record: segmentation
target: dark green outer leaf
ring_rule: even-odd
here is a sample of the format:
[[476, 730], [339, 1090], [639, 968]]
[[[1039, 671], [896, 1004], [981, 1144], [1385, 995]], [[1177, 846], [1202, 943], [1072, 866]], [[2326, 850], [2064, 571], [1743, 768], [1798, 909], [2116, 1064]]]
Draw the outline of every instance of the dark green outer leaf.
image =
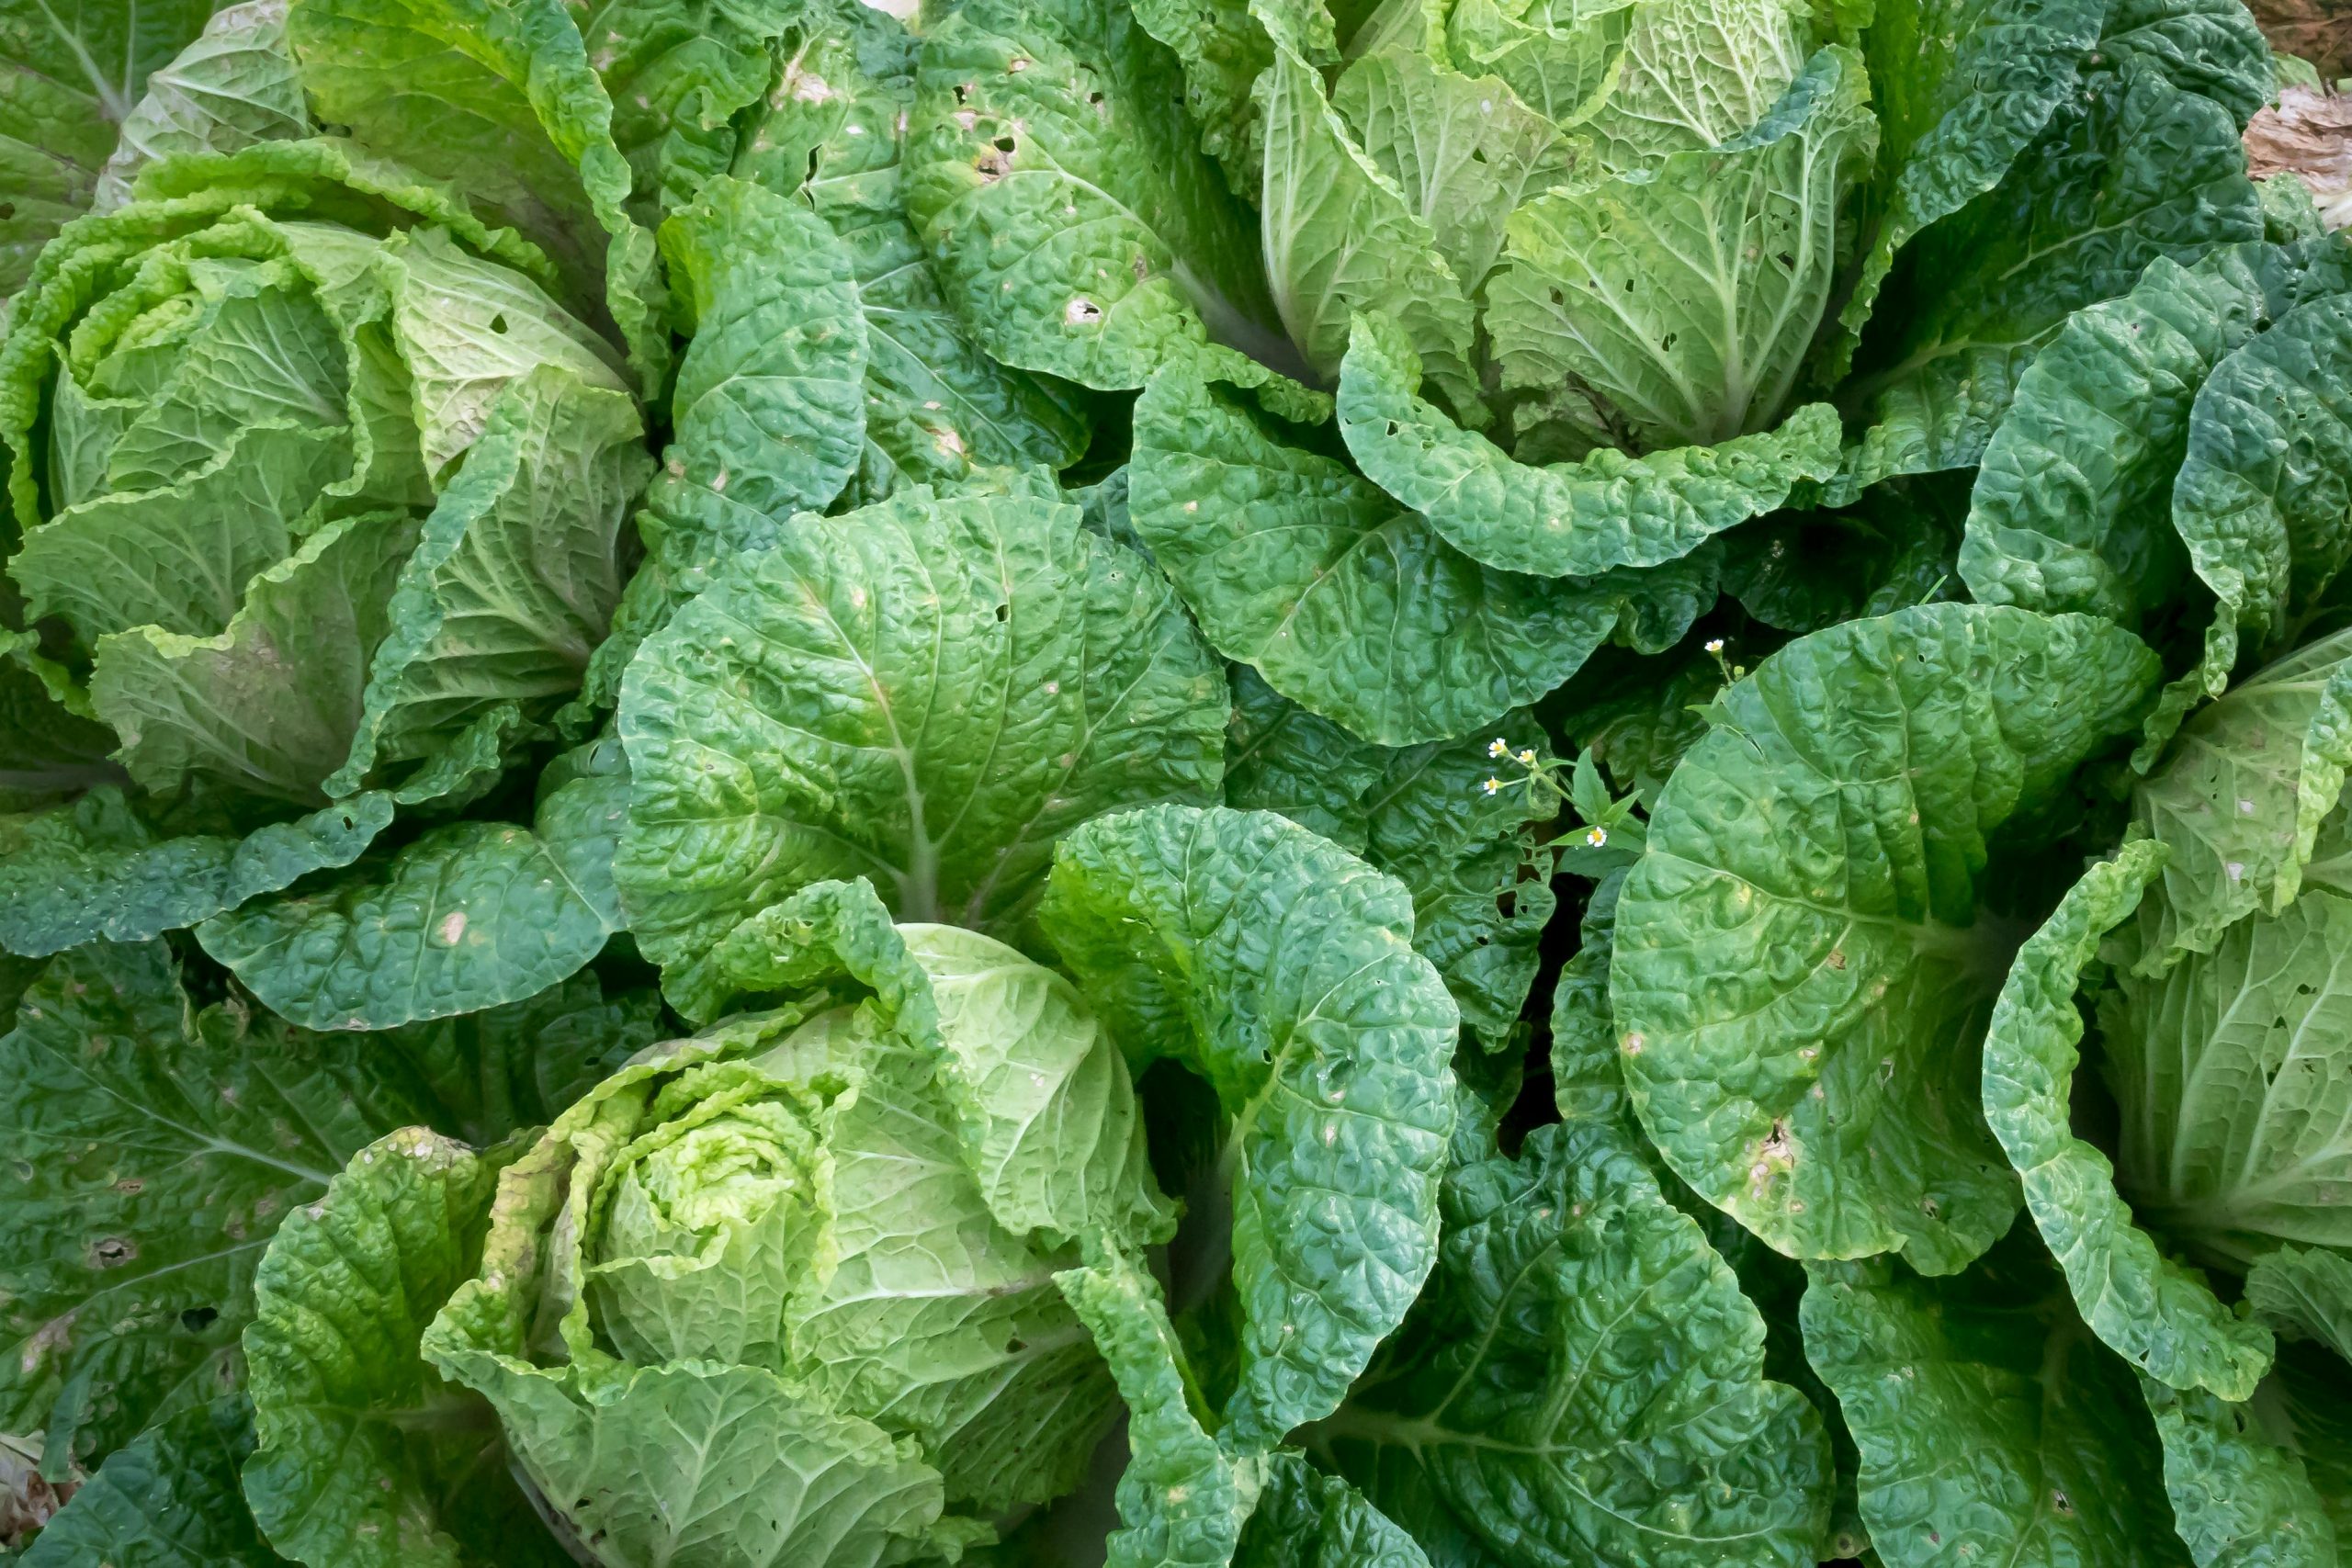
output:
[[[1402, 881], [1414, 897], [1416, 948], [1438, 968], [1470, 1029], [1488, 1050], [1501, 1049], [1516, 1024], [1537, 970], [1538, 943], [1557, 903], [1549, 883], [1554, 853], [1536, 845], [1554, 809], [1548, 798], [1521, 783], [1488, 794], [1484, 782], [1516, 766], [1496, 761], [1487, 736], [1393, 750], [1371, 746], [1272, 692], [1248, 665], [1234, 667], [1235, 718], [1229, 726], [1226, 803], [1237, 808], [1278, 811]], [[1521, 710], [1504, 715], [1497, 726], [1513, 751], [1541, 740], [1543, 731], [1532, 715]]]
[[49, 1433], [48, 1462], [59, 1469], [110, 1452], [153, 1419], [212, 1396], [232, 1377], [232, 1348], [251, 1312], [250, 1282], [268, 1238], [287, 1209], [317, 1197], [334, 1169], [385, 1128], [426, 1119], [431, 1106], [400, 1062], [353, 1041], [301, 1035], [226, 1007], [196, 1013], [180, 989], [169, 952], [158, 944], [85, 947], [57, 959], [25, 996], [15, 1032], [0, 1039], [11, 1095], [9, 1201], [0, 1207], [0, 1249], [7, 1304], [0, 1369], [0, 1427]]
[[[1763, 1378], [1764, 1325], [1696, 1224], [1662, 1196], [1638, 1138], [1613, 1116], [1572, 1114], [1566, 1124], [1536, 1130], [1516, 1161], [1490, 1154], [1448, 1177], [1443, 1263], [1396, 1341], [1338, 1414], [1314, 1429], [1313, 1441], [1379, 1506], [1425, 1536], [1463, 1531], [1497, 1562], [1541, 1568], [1601, 1563], [1683, 1568], [1722, 1563], [1796, 1568], [1817, 1562], [1828, 1521], [1829, 1457], [1817, 1416], [1795, 1390]], [[1433, 1509], [1446, 1520], [1436, 1532], [1423, 1526]]]
[[1659, 797], [1644, 857], [1626, 881], [1611, 983], [1622, 1057], [1644, 1123], [1678, 1175], [1780, 1251], [1810, 1258], [1853, 1258], [1902, 1248], [1923, 1271], [1959, 1269], [2008, 1227], [2018, 1193], [1978, 1108], [1977, 1043], [2017, 935], [2005, 911], [1985, 904], [2005, 886], [1992, 852], [2004, 822], [2048, 804], [2093, 750], [2139, 719], [2160, 671], [2138, 639], [2101, 621], [1941, 604], [1838, 626], [1788, 645], [1716, 701], [1713, 731], [1690, 750]]
[[254, 1446], [251, 1408], [243, 1395], [228, 1395], [209, 1404], [189, 1405], [149, 1428], [108, 1458], [17, 1562], [17, 1568], [86, 1568], [100, 1563], [130, 1568], [275, 1568], [285, 1561], [265, 1542], [247, 1506], [240, 1483], [240, 1468]]
[[1861, 372], [1843, 397], [1860, 408], [1870, 426], [1827, 497], [1840, 502], [1886, 476], [1970, 466], [1977, 461], [2035, 353], [2076, 309], [2124, 293], [2159, 255], [2188, 265], [2213, 245], [2261, 239], [2262, 214], [2228, 110], [2171, 84], [2152, 62], [2135, 57], [2088, 73], [1996, 187], [1928, 229], [1911, 243], [1900, 282], [1876, 312], [1883, 328], [1865, 341]]
[[1860, 1455], [1860, 1504], [1874, 1549], [1889, 1568], [1973, 1568], [1980, 1563], [2075, 1563], [2110, 1568], [2177, 1568], [2188, 1562], [2164, 1500], [2157, 1438], [2132, 1371], [2086, 1331], [2030, 1232], [2021, 1227], [1968, 1272], [1953, 1280], [1922, 1280], [1896, 1258], [1815, 1266], [1801, 1312], [1807, 1355], [1838, 1399]]
[[469, 820], [436, 827], [377, 866], [314, 892], [259, 899], [205, 921], [197, 933], [208, 954], [232, 970], [267, 1006], [291, 1021], [313, 1029], [379, 1029], [479, 1010], [532, 997], [581, 970], [624, 924], [613, 874], [614, 849], [623, 829], [630, 784], [616, 745], [606, 742], [590, 750], [599, 759], [559, 784], [540, 803], [532, 825]]
[[2199, 667], [2176, 683], [2151, 728], [2152, 741], [2169, 734], [2167, 719], [2224, 689], [2243, 647], [2271, 651], [2290, 644], [2352, 552], [2352, 294], [2299, 305], [2214, 367], [2192, 407], [2187, 453], [2173, 488], [2173, 517], [2198, 575], [2218, 601]]
[[[2203, 1390], [2184, 1392], [2143, 1377], [2143, 1388], [2164, 1447], [2165, 1482], [2180, 1535], [2199, 1568], [2339, 1568], [2337, 1531], [2291, 1438], [2284, 1444], [2264, 1427], [2269, 1403], [2258, 1394], [2256, 1405], [2232, 1404]], [[2301, 1387], [2320, 1397], [2352, 1398], [2352, 1377], [2327, 1364], [2324, 1353], [2311, 1355], [2309, 1365], [2290, 1370], [2284, 1361], [2277, 1376], [2294, 1376]]]
[[1537, 579], [1481, 565], [1450, 546], [1423, 521], [1331, 457], [1297, 446], [1249, 402], [1178, 367], [1160, 372], [1137, 405], [1129, 516], [1219, 652], [1254, 666], [1275, 690], [1371, 741], [1400, 746], [1463, 735], [1548, 692], [1568, 677], [1618, 624], [1619, 602], [1607, 589]]
[[1219, 1442], [1238, 1453], [1271, 1450], [1292, 1427], [1330, 1413], [1379, 1340], [1401, 1319], [1435, 1258], [1438, 1185], [1453, 1116], [1450, 1066], [1460, 1018], [1438, 975], [1410, 947], [1413, 910], [1404, 887], [1311, 833], [1272, 814], [1160, 807], [1102, 818], [1073, 832], [1058, 851], [1039, 923], [1133, 1062], [1172, 1055], [1211, 1082], [1225, 1113], [1233, 1202], [1233, 1277], [1240, 1305], [1238, 1386], [1224, 1412]]
[[[1881, 130], [1878, 179], [1866, 191], [1870, 243], [1856, 288], [1840, 318], [1849, 349], [1869, 318], [1893, 256], [1912, 236], [1994, 186], [2062, 103], [2075, 83], [2077, 66], [2098, 36], [2104, 7], [2098, 0], [1898, 0], [1877, 7], [1862, 39]], [[1842, 369], [1843, 353], [1832, 356], [1831, 373]]]
[[[2075, 998], [2082, 972], [2105, 931], [2126, 918], [2164, 859], [2160, 847], [2137, 840], [2088, 872], [2018, 954], [1986, 1036], [1983, 1071], [1985, 1116], [2023, 1180], [2027, 1207], [2064, 1272], [2089, 1328], [2134, 1365], [2176, 1388], [2202, 1387], [2233, 1401], [2247, 1398], [2271, 1360], [2272, 1335], [2262, 1325], [2233, 1315], [2193, 1272], [2163, 1255], [2115, 1189], [2115, 1165], [2071, 1130], [2071, 1089], [2084, 1022]], [[2165, 1047], [2143, 1039], [2132, 1049], [2152, 1057]]]
[[117, 788], [103, 785], [68, 806], [0, 827], [0, 948], [39, 957], [94, 941], [140, 942], [205, 920], [257, 897], [280, 891], [309, 873], [352, 864], [393, 818], [394, 800], [389, 792], [370, 791], [288, 822], [268, 825], [245, 835], [164, 835], [140, 819]]

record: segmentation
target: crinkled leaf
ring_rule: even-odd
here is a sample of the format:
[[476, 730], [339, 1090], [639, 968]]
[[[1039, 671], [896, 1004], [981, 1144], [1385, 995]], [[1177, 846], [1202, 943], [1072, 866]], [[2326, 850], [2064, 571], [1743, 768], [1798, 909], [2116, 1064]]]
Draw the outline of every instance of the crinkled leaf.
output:
[[1227, 702], [1220, 674], [1163, 581], [1136, 557], [1081, 528], [1078, 510], [1030, 493], [944, 500], [918, 487], [840, 519], [802, 518], [768, 550], [738, 558], [635, 660], [623, 689], [619, 726], [636, 777], [616, 874], [639, 942], [665, 970], [665, 989], [691, 1017], [716, 1007], [702, 962], [734, 923], [811, 881], [868, 875], [901, 919], [939, 919], [1010, 937], [1021, 931], [1058, 837], [1099, 812], [1158, 800], [1215, 798]]
[[2148, 61], [2177, 86], [2220, 103], [2241, 129], [2276, 96], [2278, 86], [2272, 50], [2247, 7], [2226, 0], [2115, 0], [2101, 29], [2100, 60], [2135, 56]]
[[943, 296], [931, 257], [904, 209], [901, 161], [914, 95], [919, 40], [886, 13], [851, 0], [815, 11], [737, 160], [736, 172], [783, 192], [799, 191], [847, 247], [866, 325], [865, 455], [857, 485], [863, 500], [879, 500], [902, 481], [958, 484], [989, 467], [1065, 466], [1084, 447], [1090, 412], [1072, 389], [1000, 364], [978, 347]]
[[2083, 74], [2071, 96], [1996, 186], [1917, 236], [1872, 317], [1882, 326], [1865, 338], [1857, 378], [1845, 396], [1869, 424], [1832, 499], [1893, 475], [1964, 467], [1976, 463], [2033, 355], [2077, 309], [2126, 293], [2146, 267], [2160, 256], [2188, 265], [2213, 246], [2262, 238], [2261, 212], [2229, 112], [2220, 105], [2175, 86], [2147, 60], [2132, 57]]
[[1923, 1280], [1896, 1258], [1812, 1267], [1801, 1314], [1806, 1354], [1838, 1399], [1860, 1455], [1859, 1506], [1878, 1555], [1898, 1568], [1960, 1568], [1982, 1562], [2095, 1562], [2118, 1568], [2175, 1568], [2188, 1562], [2164, 1500], [2157, 1438], [2132, 1371], [2085, 1329], [2031, 1233], [2021, 1226], [1984, 1259], [1957, 1279]]
[[1256, 1510], [1244, 1529], [1234, 1559], [1235, 1568], [1431, 1568], [1420, 1545], [1343, 1479], [1316, 1470], [1303, 1456], [1284, 1450], [1270, 1456]]
[[742, 140], [738, 117], [758, 102], [775, 73], [772, 51], [787, 13], [785, 7], [763, 5], [737, 6], [719, 0], [601, 0], [571, 8], [587, 56], [612, 105], [611, 138], [630, 169], [629, 211], [648, 226], [690, 202], [710, 178], [727, 173]]
[[[2265, 1326], [2232, 1315], [2195, 1273], [2165, 1256], [2141, 1226], [2150, 1216], [2127, 1205], [2117, 1190], [2117, 1164], [2075, 1134], [2070, 1122], [2072, 1084], [2084, 1022], [2075, 998], [2083, 970], [2106, 931], [2125, 919], [2163, 861], [2161, 848], [2137, 841], [2090, 870], [2018, 953], [1986, 1037], [1983, 1070], [1985, 1116], [2022, 1179], [2028, 1209], [2061, 1267], [2090, 1329], [2136, 1366], [2177, 1388], [2203, 1387], [2234, 1401], [2248, 1397], [2271, 1359], [2271, 1335]], [[2174, 1110], [2149, 1094], [2125, 1111], [2120, 1160], [2157, 1197], [2165, 1171], [2148, 1166], [2159, 1131], [2152, 1120]], [[2120, 1089], [2127, 1074], [2154, 1069], [2170, 1051], [2184, 1068], [2202, 1043], [2188, 1038], [2161, 1042], [2104, 1031], [2114, 1065], [2109, 1077]], [[2195, 1023], [2183, 1018], [2177, 1032], [2186, 1033]]]
[[[2277, 1400], [2233, 1405], [2203, 1390], [2182, 1392], [2152, 1379], [2142, 1380], [2164, 1449], [2164, 1478], [2179, 1533], [2198, 1568], [2237, 1568], [2241, 1564], [2282, 1568], [2338, 1568], [2337, 1530], [2296, 1446], [2297, 1431], [2278, 1417]], [[2352, 1397], [2352, 1380], [2316, 1357], [2298, 1380], [2305, 1389]]]
[[662, 243], [695, 331], [673, 394], [672, 481], [727, 491], [734, 502], [775, 517], [827, 507], [856, 469], [865, 426], [862, 384], [868, 358], [868, 336], [848, 252], [817, 216], [787, 196], [723, 175], [703, 186], [695, 201], [663, 223]]
[[368, 792], [289, 821], [269, 824], [244, 834], [167, 834], [144, 820], [115, 786], [106, 785], [48, 813], [0, 823], [0, 949], [40, 957], [96, 940], [139, 942], [195, 924], [266, 894], [278, 892], [311, 872], [348, 866], [392, 820], [395, 802], [388, 792]]
[[548, 790], [531, 825], [472, 819], [433, 829], [384, 862], [319, 890], [258, 899], [209, 919], [197, 931], [208, 955], [227, 966], [273, 1010], [314, 1029], [379, 1029], [493, 1007], [534, 995], [579, 971], [623, 925], [612, 864], [629, 799], [629, 776], [612, 742], [599, 742], [590, 761]]
[[1108, 1568], [1225, 1568], [1231, 1561], [1263, 1483], [1263, 1461], [1231, 1457], [1204, 1428], [1191, 1404], [1190, 1373], [1156, 1281], [1132, 1260], [1114, 1250], [1056, 1277], [1057, 1284], [1099, 1346], [1128, 1408], [1131, 1459], [1117, 1485], [1121, 1528], [1108, 1537]]
[[2070, 319], [2020, 378], [2009, 412], [1991, 436], [1977, 479], [1960, 566], [1977, 599], [2042, 610], [2094, 612], [2133, 626], [2180, 592], [2188, 562], [2172, 522], [2172, 486], [2188, 449], [2193, 400], [2216, 364], [2263, 329], [2305, 288], [2352, 283], [2352, 263], [2334, 248], [2264, 246], [2225, 247], [2190, 269], [2159, 257], [2127, 296], [2085, 308]]
[[2075, 87], [2080, 63], [2098, 39], [2106, 8], [2098, 0], [1902, 0], [1876, 8], [1861, 39], [1882, 132], [1877, 177], [1864, 187], [1863, 235], [1867, 243], [1854, 291], [1840, 310], [1841, 339], [1828, 368], [1835, 374], [1870, 316], [1894, 255], [1913, 236], [1996, 186]]
[[[1468, 1026], [1490, 1050], [1504, 1046], [1535, 978], [1539, 942], [1557, 903], [1549, 882], [1555, 856], [1538, 843], [1552, 807], [1528, 788], [1484, 790], [1498, 768], [1486, 735], [1393, 750], [1369, 745], [1275, 694], [1247, 665], [1234, 668], [1235, 717], [1228, 730], [1226, 803], [1235, 808], [1276, 810], [1404, 882], [1415, 901], [1415, 948], [1439, 970]], [[1496, 725], [1515, 750], [1541, 737], [1541, 728], [1524, 709], [1505, 714]]]
[[1271, 1449], [1290, 1428], [1329, 1413], [1379, 1341], [1402, 1317], [1436, 1257], [1437, 1190], [1453, 1111], [1449, 1068], [1459, 1017], [1438, 976], [1411, 948], [1412, 906], [1403, 886], [1301, 828], [1272, 814], [1159, 807], [1099, 819], [1063, 840], [1039, 922], [1132, 1061], [1171, 1055], [1210, 1081], [1227, 1122], [1222, 1137], [1231, 1175], [1233, 1280], [1239, 1300], [1238, 1387], [1224, 1411], [1219, 1441], [1234, 1451]]
[[1648, 567], [1686, 556], [1714, 534], [1782, 504], [1801, 479], [1824, 479], [1838, 470], [1838, 423], [1828, 405], [1807, 405], [1777, 429], [1707, 446], [1679, 447], [1638, 457], [1602, 448], [1577, 463], [1542, 467], [1514, 461], [1483, 435], [1462, 428], [1418, 394], [1413, 359], [1390, 327], [1375, 318], [1361, 318], [1341, 371], [1339, 407], [1340, 433], [1364, 474], [1473, 560], [1511, 572], [1588, 577], [1622, 566]]
[[1536, 1129], [1515, 1161], [1490, 1154], [1448, 1177], [1443, 1261], [1395, 1345], [1312, 1439], [1386, 1512], [1424, 1537], [1461, 1530], [1498, 1562], [1807, 1565], [1816, 1561], [1827, 1523], [1830, 1460], [1818, 1418], [1797, 1391], [1763, 1377], [1764, 1325], [1696, 1224], [1663, 1196], [1635, 1136], [1610, 1117]]
[[1611, 984], [1622, 1056], [1642, 1120], [1670, 1166], [1702, 1195], [1785, 1254], [1849, 1258], [1900, 1249], [1924, 1272], [1954, 1272], [2008, 1228], [2018, 1197], [1978, 1107], [1978, 1043], [2018, 937], [1997, 849], [2004, 823], [2048, 805], [2088, 754], [2139, 718], [2159, 671], [2137, 638], [2103, 622], [1944, 604], [1838, 626], [1786, 646], [1715, 701], [1712, 731], [1684, 756], [1652, 813], [1645, 852], [1624, 885]]
[[1463, 734], [1558, 686], [1611, 633], [1620, 619], [1618, 597], [1607, 588], [1544, 581], [1482, 565], [1454, 549], [1419, 517], [1252, 405], [1250, 400], [1174, 367], [1158, 376], [1136, 407], [1129, 516], [1219, 652], [1253, 665], [1276, 691], [1374, 742], [1406, 745]]
[[1230, 671], [1234, 705], [1227, 734], [1224, 803], [1238, 809], [1276, 811], [1353, 853], [1362, 854], [1370, 830], [1360, 807], [1361, 797], [1383, 775], [1381, 750], [1275, 692], [1254, 667], [1237, 663]]
[[368, 1145], [331, 1182], [322, 1200], [296, 1207], [279, 1228], [254, 1278], [254, 1318], [244, 1336], [257, 1447], [243, 1466], [244, 1493], [271, 1544], [299, 1562], [328, 1568], [458, 1568], [461, 1564], [569, 1562], [505, 1471], [495, 1428], [478, 1418], [474, 1396], [446, 1384], [417, 1351], [421, 1334], [450, 1293], [474, 1271], [498, 1172], [516, 1150], [481, 1156], [423, 1127], [409, 1127]]
[[907, 209], [939, 260], [941, 288], [983, 348], [1006, 363], [1105, 389], [1139, 387], [1159, 365], [1196, 354], [1211, 336], [1246, 345], [1278, 341], [1274, 310], [1257, 271], [1255, 230], [1194, 140], [1177, 62], [1124, 6], [1108, 0], [984, 0], [957, 9], [925, 40], [907, 155]]
[[[2311, 300], [2288, 311], [2215, 367], [2191, 407], [2187, 451], [2173, 487], [2173, 518], [2194, 569], [2217, 601], [2199, 666], [2175, 684], [2160, 719], [2224, 690], [2242, 649], [2274, 650], [2290, 643], [2352, 551], [2352, 293]], [[2162, 739], [2163, 727], [2152, 722], [2152, 739]]]

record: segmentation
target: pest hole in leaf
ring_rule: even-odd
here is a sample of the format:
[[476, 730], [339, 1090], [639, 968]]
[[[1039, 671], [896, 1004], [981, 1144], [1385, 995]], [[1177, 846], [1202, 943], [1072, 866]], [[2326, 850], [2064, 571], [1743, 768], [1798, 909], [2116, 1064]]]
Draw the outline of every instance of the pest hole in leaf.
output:
[[1778, 254], [1778, 260], [1783, 268], [1793, 271], [1795, 266], [1794, 257], [1789, 253], [1784, 251]]
[[1020, 1337], [1015, 1337], [1008, 1340], [1005, 1354], [1010, 1355], [1019, 1355], [1026, 1349], [1026, 1342]]
[[1009, 604], [1000, 603], [995, 608], [995, 617], [1000, 624], [1009, 621]]
[[1007, 135], [997, 139], [994, 143], [995, 147], [1000, 151], [1008, 154], [1016, 151], [1017, 144], [1014, 138]]
[[1090, 107], [1101, 107], [1105, 101], [1104, 95], [1098, 91], [1088, 94], [1087, 101]]
[[1472, 162], [1483, 164], [1489, 162], [1482, 147], [1472, 150], [1471, 158]]
[[953, 91], [956, 101], [959, 106], [967, 103], [971, 84], [960, 84], [954, 86]]
[[507, 321], [503, 313], [494, 314], [490, 324], [492, 333], [503, 335], [507, 331]]
[[218, 1309], [210, 1306], [198, 1306], [187, 1309], [178, 1315], [183, 1327], [192, 1333], [200, 1333], [210, 1325], [220, 1315]]
[[1515, 918], [1516, 908], [1515, 890], [1505, 889], [1497, 897], [1497, 908], [1501, 917], [1507, 920]]
[[15, 204], [11, 202], [0, 202], [0, 220], [12, 219], [16, 211]]
[[117, 1267], [136, 1258], [138, 1249], [134, 1242], [120, 1237], [105, 1237], [92, 1245], [89, 1256], [93, 1267], [103, 1269]]

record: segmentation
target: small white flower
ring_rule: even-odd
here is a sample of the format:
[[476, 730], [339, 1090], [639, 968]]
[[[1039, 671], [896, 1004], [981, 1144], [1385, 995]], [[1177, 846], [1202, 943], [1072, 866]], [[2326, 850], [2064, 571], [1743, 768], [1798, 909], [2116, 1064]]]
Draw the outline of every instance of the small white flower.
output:
[[1719, 637], [1711, 639], [1704, 644], [1704, 650], [1712, 655], [1719, 655], [1724, 651], [1725, 645], [1724, 639]]
[[1604, 846], [1608, 840], [1608, 835], [1605, 829], [1598, 826], [1589, 829], [1584, 836], [1586, 843], [1590, 847], [1599, 848]]
[[1537, 760], [1537, 754], [1533, 749], [1523, 749], [1518, 754], [1517, 760], [1522, 764], [1531, 768], [1536, 765]]
[[1482, 788], [1485, 795], [1491, 795], [1497, 794], [1502, 786], [1499, 778], [1490, 777], [1484, 782]]
[[1487, 750], [1490, 757], [1499, 758], [1507, 754], [1510, 749], [1506, 740], [1498, 737], [1491, 741]]

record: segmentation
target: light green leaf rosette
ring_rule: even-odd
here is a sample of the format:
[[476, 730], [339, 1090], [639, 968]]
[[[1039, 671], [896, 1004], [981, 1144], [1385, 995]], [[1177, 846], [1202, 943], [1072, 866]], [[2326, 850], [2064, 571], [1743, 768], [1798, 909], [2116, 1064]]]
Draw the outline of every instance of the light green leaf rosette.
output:
[[[141, 940], [209, 918], [362, 857], [401, 808], [436, 809], [475, 799], [571, 699], [621, 596], [623, 521], [651, 466], [618, 349], [555, 301], [556, 273], [541, 250], [479, 221], [457, 194], [344, 141], [260, 141], [232, 152], [185, 152], [144, 167], [128, 206], [76, 221], [45, 251], [0, 352], [0, 419], [17, 543], [6, 570], [26, 621], [50, 628], [41, 654], [17, 650], [69, 713], [106, 727], [128, 784], [16, 825], [0, 852], [0, 884], [18, 891], [0, 935], [16, 952], [41, 954], [93, 939]], [[575, 940], [514, 971], [512, 983], [449, 994], [452, 1011], [518, 1000], [594, 955]], [[377, 875], [419, 875], [406, 849], [382, 858]], [[393, 1008], [365, 1019], [376, 1028], [426, 1015]], [[519, 926], [500, 941], [527, 945], [540, 933]]]
[[518, 1462], [562, 1528], [613, 1564], [941, 1562], [992, 1537], [994, 1521], [1071, 1490], [1118, 1404], [1113, 1379], [1054, 1280], [1090, 1245], [1139, 1247], [1165, 1237], [1171, 1218], [1145, 1166], [1140, 1116], [1120, 1053], [1068, 982], [988, 937], [945, 926], [894, 925], [869, 886], [826, 882], [762, 913], [727, 941], [717, 961], [733, 987], [777, 1005], [641, 1055], [594, 1089], [502, 1176], [475, 1278], [459, 1287], [423, 1337], [427, 1360], [491, 1400]]

